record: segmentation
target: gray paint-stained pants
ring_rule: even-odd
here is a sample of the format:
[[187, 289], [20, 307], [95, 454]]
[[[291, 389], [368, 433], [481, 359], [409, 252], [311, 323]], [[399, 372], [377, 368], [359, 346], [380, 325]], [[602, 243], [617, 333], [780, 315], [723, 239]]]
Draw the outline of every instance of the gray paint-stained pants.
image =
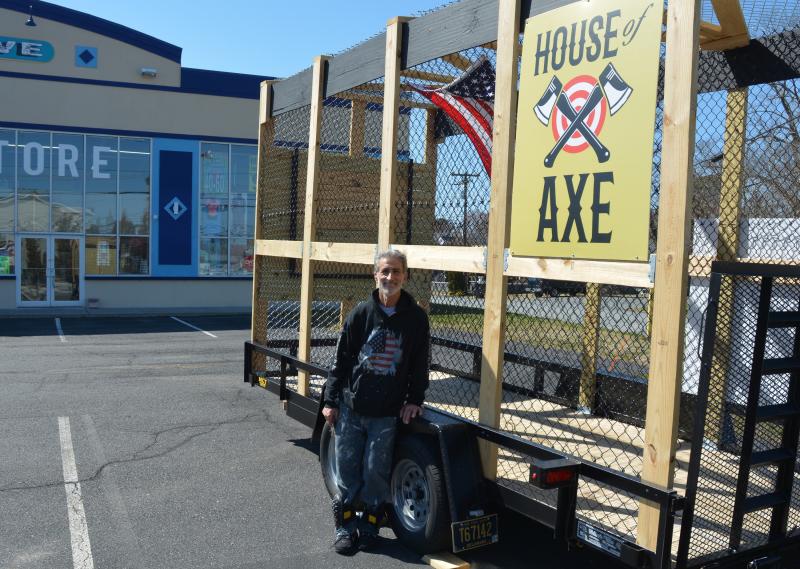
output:
[[397, 417], [371, 417], [358, 414], [346, 405], [342, 405], [335, 426], [335, 450], [340, 492], [343, 502], [351, 504], [361, 502], [369, 509], [375, 509], [389, 499], [389, 486], [397, 421]]

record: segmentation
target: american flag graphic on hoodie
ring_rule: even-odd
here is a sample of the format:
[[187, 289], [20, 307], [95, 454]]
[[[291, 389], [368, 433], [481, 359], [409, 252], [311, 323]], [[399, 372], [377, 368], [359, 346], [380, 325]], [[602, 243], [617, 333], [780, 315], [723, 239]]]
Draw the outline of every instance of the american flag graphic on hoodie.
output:
[[394, 374], [397, 369], [397, 365], [402, 357], [402, 351], [401, 347], [402, 335], [397, 336], [390, 330], [383, 328], [379, 328], [371, 331], [367, 341], [362, 348], [359, 357], [360, 362], [366, 363], [367, 368], [377, 374], [382, 375]]

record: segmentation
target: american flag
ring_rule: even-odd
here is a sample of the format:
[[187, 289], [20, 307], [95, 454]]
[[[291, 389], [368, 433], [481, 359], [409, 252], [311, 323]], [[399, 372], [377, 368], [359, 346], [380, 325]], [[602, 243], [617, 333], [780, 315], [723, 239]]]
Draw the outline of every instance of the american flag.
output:
[[384, 328], [380, 328], [371, 332], [366, 344], [371, 349], [371, 353], [367, 354], [370, 364], [380, 373], [389, 373], [394, 364], [394, 360], [400, 349], [400, 341], [394, 333]]
[[482, 56], [459, 77], [448, 85], [435, 89], [415, 88], [415, 91], [428, 99], [439, 108], [463, 130], [475, 147], [487, 173], [491, 174], [493, 108], [495, 84], [495, 74], [491, 63], [486, 56]]

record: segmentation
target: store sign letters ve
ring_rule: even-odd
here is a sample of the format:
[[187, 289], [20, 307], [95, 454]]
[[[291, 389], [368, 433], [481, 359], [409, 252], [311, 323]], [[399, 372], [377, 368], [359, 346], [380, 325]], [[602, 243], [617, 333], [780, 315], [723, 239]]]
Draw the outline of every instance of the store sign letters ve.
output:
[[662, 16], [660, 5], [652, 0], [595, 0], [572, 3], [527, 20], [521, 68], [513, 194], [511, 249], [514, 255], [528, 256], [620, 260], [642, 260], [647, 259], [653, 143]]
[[37, 40], [0, 36], [0, 59], [11, 59], [38, 62], [48, 62], [54, 57], [54, 48], [49, 42]]

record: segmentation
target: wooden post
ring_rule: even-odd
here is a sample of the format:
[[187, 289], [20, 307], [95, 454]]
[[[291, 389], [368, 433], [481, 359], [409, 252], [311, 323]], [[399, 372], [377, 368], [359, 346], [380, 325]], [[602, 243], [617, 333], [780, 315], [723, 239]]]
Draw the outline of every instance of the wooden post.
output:
[[397, 188], [397, 141], [399, 125], [399, 110], [403, 23], [412, 19], [407, 17], [395, 17], [387, 23], [386, 38], [382, 138], [381, 171], [379, 209], [378, 252], [387, 250], [395, 233], [395, 223], [394, 206]]
[[[266, 181], [262, 176], [268, 149], [272, 144], [274, 136], [274, 120], [271, 116], [272, 81], [263, 81], [260, 86], [259, 115], [259, 128], [257, 166], [256, 200], [255, 215], [253, 283], [251, 306], [251, 341], [266, 343], [267, 339], [267, 299], [259, 294], [263, 275], [267, 267], [267, 259], [260, 255], [256, 254], [256, 244], [260, 239], [264, 239], [262, 222], [265, 205], [263, 195], [266, 191]], [[266, 357], [254, 352], [252, 364], [254, 370], [266, 368]], [[259, 306], [259, 299], [263, 300], [263, 306]]]
[[366, 101], [351, 100], [351, 115], [349, 139], [349, 157], [360, 157], [364, 155], [365, 137], [365, 129]]
[[[320, 145], [325, 69], [329, 57], [319, 55], [314, 59], [311, 100], [308, 155], [305, 202], [303, 245], [301, 267], [301, 289], [298, 360], [310, 361], [311, 325], [314, 279], [311, 257], [311, 243], [315, 240], [316, 226], [316, 207], [315, 198], [319, 184], [320, 172]], [[300, 369], [298, 376], [298, 393], [307, 396], [309, 392], [309, 373]]]
[[[741, 192], [744, 176], [748, 88], [729, 91], [727, 95], [726, 115], [721, 182], [717, 253], [717, 259], [721, 261], [734, 261], [738, 256], [740, 225], [740, 212]], [[712, 361], [709, 389], [707, 423], [705, 427], [705, 438], [720, 445], [725, 413], [724, 401], [727, 388], [726, 380], [732, 335], [732, 311], [734, 291], [733, 281], [729, 278], [724, 278], [721, 282], [714, 354]]]
[[582, 367], [580, 381], [578, 411], [589, 414], [594, 413], [597, 382], [596, 377], [596, 361], [598, 345], [600, 324], [600, 285], [596, 283], [587, 283], [585, 298], [585, 312], [583, 326], [583, 336]]
[[[508, 244], [510, 225], [509, 221], [511, 188], [513, 179], [519, 49], [520, 0], [500, 0], [499, 5], [496, 68], [496, 90], [494, 111], [491, 192], [488, 226], [486, 279], [479, 409], [479, 422], [496, 428], [500, 425], [505, 334], [507, 279], [504, 275], [505, 250]], [[484, 475], [491, 480], [497, 477], [497, 446], [481, 441], [480, 449]]]
[[[660, 195], [656, 260], [655, 296], [643, 459], [642, 480], [666, 487], [672, 486], [682, 378], [689, 242], [691, 219], [693, 160], [695, 137], [697, 64], [699, 48], [700, 3], [695, 0], [670, 0], [667, 18], [663, 133]], [[644, 547], [654, 551], [658, 540], [659, 510], [652, 502], [641, 501], [636, 540]]]

